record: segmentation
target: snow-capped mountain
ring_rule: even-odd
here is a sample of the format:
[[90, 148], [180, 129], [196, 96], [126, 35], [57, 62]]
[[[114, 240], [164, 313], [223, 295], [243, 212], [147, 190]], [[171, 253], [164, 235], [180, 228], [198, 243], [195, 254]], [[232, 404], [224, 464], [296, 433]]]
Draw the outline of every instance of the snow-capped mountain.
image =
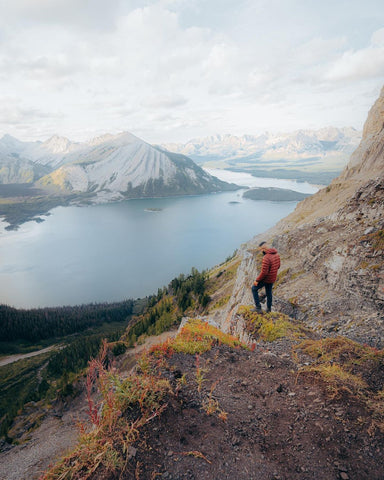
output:
[[199, 163], [209, 166], [219, 166], [223, 168], [240, 164], [245, 161], [249, 165], [267, 167], [273, 162], [275, 166], [281, 167], [294, 166], [299, 168], [308, 164], [308, 159], [322, 168], [341, 169], [346, 163], [350, 155], [360, 142], [361, 136], [360, 132], [351, 127], [343, 128], [328, 127], [317, 130], [300, 130], [290, 133], [272, 134], [267, 132], [259, 136], [246, 135], [242, 136], [226, 135], [216, 135], [203, 138], [194, 139], [184, 144], [164, 144], [163, 148], [189, 156]]
[[[49, 173], [38, 180], [38, 185], [42, 187], [52, 187], [65, 192], [95, 194], [103, 198], [113, 199], [206, 193], [237, 188], [212, 177], [186, 156], [165, 151], [158, 147], [154, 147], [128, 132], [115, 135], [106, 135], [95, 139], [87, 143], [72, 143], [66, 138], [55, 136], [44, 142], [21, 142], [9, 136], [4, 136], [0, 141], [0, 162], [22, 161], [39, 171], [49, 168]], [[19, 181], [13, 174], [13, 184], [36, 180], [36, 175], [26, 180], [25, 175], [21, 175]]]

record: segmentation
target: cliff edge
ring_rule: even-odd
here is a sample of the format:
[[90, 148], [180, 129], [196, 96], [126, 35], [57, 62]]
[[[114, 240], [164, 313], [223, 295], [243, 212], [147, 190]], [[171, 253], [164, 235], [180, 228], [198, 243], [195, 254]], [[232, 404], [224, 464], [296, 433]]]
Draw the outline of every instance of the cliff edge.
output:
[[258, 272], [255, 248], [261, 240], [267, 241], [279, 250], [282, 260], [282, 266], [274, 290], [275, 299], [274, 308], [306, 322], [317, 329], [330, 333], [341, 333], [361, 342], [365, 342], [379, 347], [384, 345], [384, 181], [384, 87], [379, 97], [369, 112], [361, 142], [343, 172], [327, 187], [298, 204], [296, 210], [263, 235], [258, 235], [239, 250], [241, 261], [233, 293], [227, 307], [217, 319], [225, 330], [241, 333], [242, 325], [237, 320], [237, 310], [240, 305], [253, 304], [250, 288]]

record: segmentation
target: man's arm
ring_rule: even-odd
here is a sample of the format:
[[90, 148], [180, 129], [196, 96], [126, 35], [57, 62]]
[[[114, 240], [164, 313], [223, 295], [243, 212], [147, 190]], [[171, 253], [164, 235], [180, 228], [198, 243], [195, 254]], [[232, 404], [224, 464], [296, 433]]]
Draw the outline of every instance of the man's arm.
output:
[[262, 281], [267, 275], [269, 272], [270, 262], [268, 258], [268, 257], [265, 256], [262, 261], [262, 265], [260, 274], [259, 275], [254, 283], [257, 287], [258, 282]]

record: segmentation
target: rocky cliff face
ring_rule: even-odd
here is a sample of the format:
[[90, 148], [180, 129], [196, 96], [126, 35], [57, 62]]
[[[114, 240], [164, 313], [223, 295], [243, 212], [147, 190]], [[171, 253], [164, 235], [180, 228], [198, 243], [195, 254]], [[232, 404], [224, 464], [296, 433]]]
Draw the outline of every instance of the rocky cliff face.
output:
[[220, 316], [220, 321], [224, 329], [234, 329], [241, 332], [241, 325], [237, 324], [236, 312], [239, 305], [253, 303], [250, 288], [258, 272], [255, 248], [261, 240], [266, 240], [279, 250], [282, 260], [282, 266], [274, 290], [275, 300], [274, 307], [308, 323], [319, 330], [341, 333], [355, 339], [379, 346], [384, 346], [384, 127], [384, 89], [369, 113], [362, 140], [343, 173], [328, 186], [313, 196], [299, 203], [295, 211], [263, 235], [257, 236], [240, 249], [241, 262], [232, 296], [227, 308]]

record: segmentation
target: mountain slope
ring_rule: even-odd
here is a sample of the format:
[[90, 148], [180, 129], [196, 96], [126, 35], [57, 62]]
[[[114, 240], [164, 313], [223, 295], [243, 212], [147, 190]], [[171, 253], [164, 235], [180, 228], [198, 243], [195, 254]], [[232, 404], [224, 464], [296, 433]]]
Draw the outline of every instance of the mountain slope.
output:
[[35, 164], [32, 160], [23, 156], [23, 150], [32, 144], [31, 143], [27, 144], [16, 139], [8, 135], [4, 135], [0, 140], [0, 184], [27, 183], [31, 183], [40, 178], [44, 175], [50, 172], [50, 169], [39, 164]]
[[206, 193], [235, 188], [209, 175], [185, 156], [169, 153], [153, 147], [129, 133], [124, 133], [92, 145], [81, 152], [77, 152], [75, 161], [65, 164], [51, 174], [41, 179], [39, 183], [44, 186], [50, 185], [59, 186], [62, 190], [86, 193], [94, 193], [104, 191], [121, 195], [122, 197], [129, 198]]
[[41, 165], [37, 165], [31, 161], [11, 155], [0, 155], [0, 184], [15, 184], [32, 183], [48, 173], [51, 170]]
[[365, 125], [363, 139], [341, 175], [327, 187], [298, 204], [295, 211], [266, 233], [256, 237], [243, 247], [240, 252], [242, 260], [233, 294], [225, 311], [220, 316], [220, 322], [226, 330], [234, 320], [239, 304], [253, 304], [250, 287], [257, 275], [257, 259], [255, 248], [261, 240], [267, 240], [280, 251], [282, 259], [282, 266], [275, 287], [275, 307], [322, 330], [342, 333], [352, 338], [375, 345], [384, 345], [384, 200], [384, 87], [379, 98], [370, 111]]

